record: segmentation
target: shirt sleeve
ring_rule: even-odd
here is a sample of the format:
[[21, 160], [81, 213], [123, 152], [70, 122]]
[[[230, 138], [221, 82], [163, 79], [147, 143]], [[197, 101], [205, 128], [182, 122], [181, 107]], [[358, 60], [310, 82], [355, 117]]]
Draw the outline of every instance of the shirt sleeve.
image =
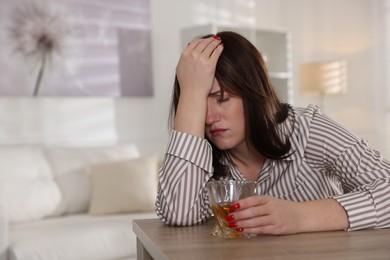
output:
[[194, 225], [205, 222], [211, 216], [212, 212], [209, 205], [207, 193], [205, 187], [212, 174], [212, 149], [210, 144], [204, 139], [184, 133], [173, 130], [169, 139], [164, 161], [159, 171], [159, 187], [156, 202], [156, 212], [158, 217], [167, 225], [185, 226]]
[[344, 194], [333, 196], [345, 210], [348, 216], [349, 224], [348, 230], [356, 230], [368, 228], [381, 228], [390, 227], [390, 162], [384, 159], [380, 153], [368, 147], [367, 142], [359, 138], [329, 118], [318, 113], [314, 113], [312, 120], [310, 129], [311, 141], [311, 151], [312, 155], [317, 157], [318, 161], [322, 161], [327, 171], [335, 175], [341, 184]]
[[348, 230], [355, 230], [367, 228], [383, 228], [390, 227], [390, 163], [381, 156], [381, 154], [369, 148], [364, 140], [350, 147], [337, 159], [337, 164], [342, 170], [342, 181], [345, 193], [334, 197], [344, 208], [348, 214], [349, 222], [349, 226]]

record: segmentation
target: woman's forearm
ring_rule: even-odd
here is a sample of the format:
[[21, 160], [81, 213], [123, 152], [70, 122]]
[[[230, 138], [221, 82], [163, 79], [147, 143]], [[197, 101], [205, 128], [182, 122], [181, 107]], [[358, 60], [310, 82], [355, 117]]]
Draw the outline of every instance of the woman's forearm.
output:
[[207, 104], [207, 97], [196, 96], [196, 93], [192, 94], [188, 92], [186, 93], [182, 93], [179, 101], [177, 110], [175, 115], [174, 130], [185, 133], [202, 138], [204, 138], [205, 132], [205, 121]]
[[187, 226], [202, 223], [211, 215], [211, 211], [206, 200], [204, 188], [209, 179], [212, 175], [212, 169], [211, 148], [205, 139], [194, 136], [181, 132], [173, 131], [169, 140], [167, 152], [165, 159], [159, 173], [159, 189], [156, 201], [156, 212], [158, 216], [164, 223], [168, 225]]
[[301, 222], [300, 220], [299, 226], [300, 232], [324, 231], [337, 230], [343, 230], [347, 229], [349, 225], [347, 213], [344, 209], [336, 200], [332, 199], [324, 199], [322, 200], [318, 200], [299, 203], [299, 211]]

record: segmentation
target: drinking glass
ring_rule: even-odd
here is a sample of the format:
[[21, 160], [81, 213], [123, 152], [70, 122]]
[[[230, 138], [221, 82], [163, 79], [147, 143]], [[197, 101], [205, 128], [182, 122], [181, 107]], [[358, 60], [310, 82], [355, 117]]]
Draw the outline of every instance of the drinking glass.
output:
[[214, 215], [215, 221], [216, 223], [212, 235], [224, 238], [249, 238], [255, 236], [252, 234], [238, 232], [234, 229], [228, 227], [228, 223], [226, 220], [227, 215], [232, 212], [230, 208], [234, 201], [255, 195], [256, 184], [254, 181], [240, 180], [217, 180], [213, 181], [209, 181], [207, 185], [207, 189], [209, 198]]

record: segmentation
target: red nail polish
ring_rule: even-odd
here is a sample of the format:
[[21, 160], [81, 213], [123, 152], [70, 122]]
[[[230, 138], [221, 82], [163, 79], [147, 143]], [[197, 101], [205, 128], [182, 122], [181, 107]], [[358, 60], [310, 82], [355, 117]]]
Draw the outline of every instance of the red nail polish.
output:
[[238, 232], [243, 232], [245, 230], [242, 228], [236, 228], [235, 230]]
[[229, 222], [234, 220], [234, 215], [228, 215], [226, 218], [227, 221]]
[[233, 228], [237, 227], [237, 222], [229, 222], [228, 225], [229, 228]]
[[239, 203], [236, 203], [231, 205], [231, 210], [236, 210], [240, 208], [240, 207]]
[[224, 44], [222, 43], [219, 44], [222, 46], [224, 46]]
[[217, 41], [219, 37], [215, 35], [213, 35], [212, 38], [216, 39]]

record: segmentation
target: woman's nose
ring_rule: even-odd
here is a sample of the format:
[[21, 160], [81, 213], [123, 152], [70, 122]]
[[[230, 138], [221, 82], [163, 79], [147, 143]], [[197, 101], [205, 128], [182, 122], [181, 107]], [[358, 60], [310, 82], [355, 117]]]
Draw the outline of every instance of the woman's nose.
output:
[[210, 125], [219, 120], [219, 116], [216, 108], [209, 102], [207, 107], [206, 120], [206, 125]]

